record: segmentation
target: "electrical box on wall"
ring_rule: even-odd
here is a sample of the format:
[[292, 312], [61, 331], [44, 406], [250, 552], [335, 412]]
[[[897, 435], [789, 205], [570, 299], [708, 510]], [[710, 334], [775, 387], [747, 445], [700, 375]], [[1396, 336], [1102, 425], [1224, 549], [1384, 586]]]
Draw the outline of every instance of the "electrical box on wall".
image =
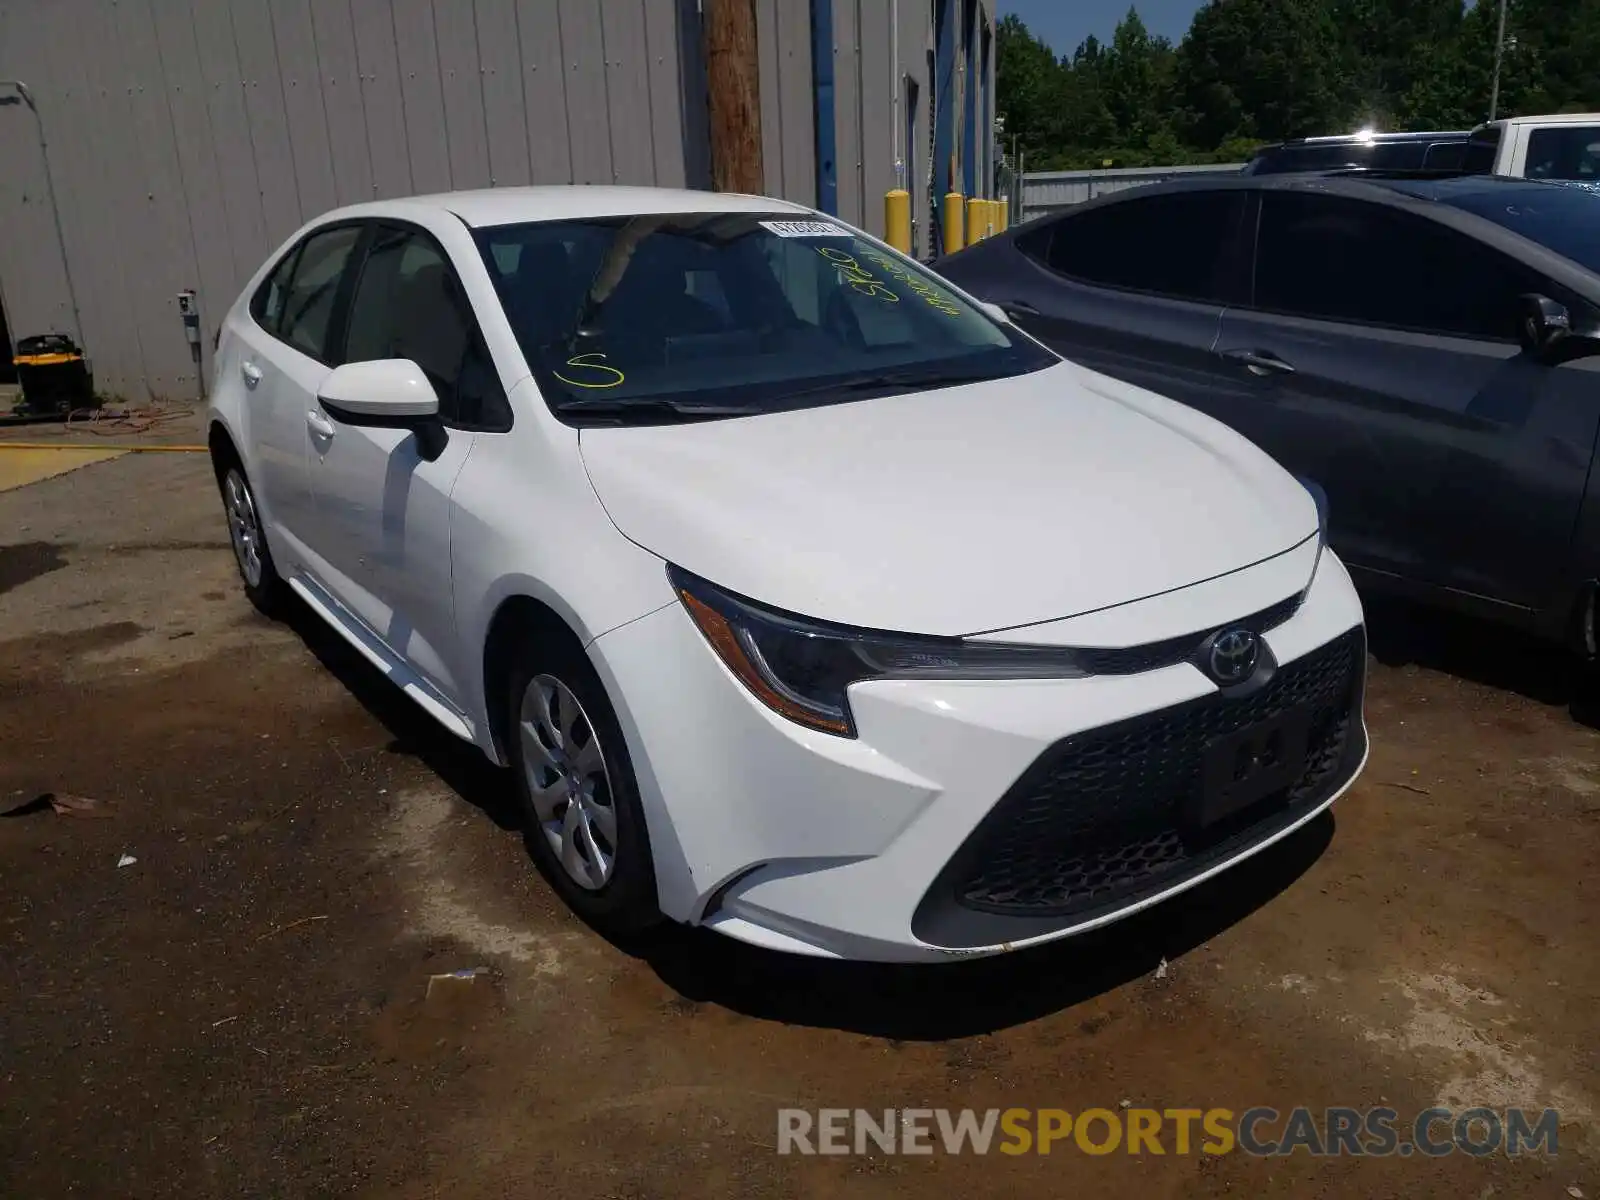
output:
[[192, 360], [196, 366], [196, 375], [201, 399], [204, 400], [204, 380], [201, 368], [202, 360], [201, 336], [196, 292], [192, 289], [185, 289], [176, 294], [177, 304], [183, 326], [184, 336], [189, 348]]
[[190, 347], [193, 359], [198, 363], [200, 359], [200, 341], [199, 318], [195, 292], [191, 288], [178, 292], [177, 301], [184, 328], [185, 337]]

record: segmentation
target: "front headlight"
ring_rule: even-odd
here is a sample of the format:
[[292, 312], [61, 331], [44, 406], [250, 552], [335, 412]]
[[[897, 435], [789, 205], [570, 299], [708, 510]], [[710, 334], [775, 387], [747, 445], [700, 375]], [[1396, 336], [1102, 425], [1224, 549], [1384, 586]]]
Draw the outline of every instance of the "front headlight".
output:
[[669, 567], [669, 577], [688, 613], [720, 659], [753, 695], [778, 713], [804, 726], [847, 737], [856, 735], [846, 693], [851, 684], [869, 679], [902, 678], [1060, 679], [1089, 675], [1070, 650], [881, 632], [831, 625], [767, 608], [731, 594], [676, 567]]

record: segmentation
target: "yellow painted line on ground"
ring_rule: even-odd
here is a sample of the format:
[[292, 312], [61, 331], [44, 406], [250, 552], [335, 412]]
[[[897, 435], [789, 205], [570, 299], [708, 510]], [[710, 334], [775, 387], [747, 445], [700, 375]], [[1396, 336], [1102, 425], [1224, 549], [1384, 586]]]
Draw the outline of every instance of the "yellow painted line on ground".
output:
[[209, 447], [204, 445], [152, 445], [126, 444], [86, 445], [82, 443], [59, 443], [13, 442], [0, 440], [0, 450], [39, 451], [75, 451], [88, 450], [97, 452], [103, 450], [125, 453], [156, 452], [183, 453], [209, 453]]
[[27, 450], [17, 454], [0, 456], [0, 491], [10, 490], [73, 471], [82, 467], [120, 457], [124, 451], [112, 448], [74, 446]]

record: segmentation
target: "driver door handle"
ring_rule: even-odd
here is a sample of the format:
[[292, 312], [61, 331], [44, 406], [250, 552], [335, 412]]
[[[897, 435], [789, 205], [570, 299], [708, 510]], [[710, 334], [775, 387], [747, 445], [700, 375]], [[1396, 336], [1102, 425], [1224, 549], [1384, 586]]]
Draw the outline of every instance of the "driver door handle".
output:
[[263, 375], [261, 369], [252, 362], [247, 360], [241, 362], [240, 370], [246, 387], [252, 389], [261, 381]]
[[1260, 376], [1276, 373], [1281, 374], [1295, 374], [1295, 368], [1289, 363], [1271, 352], [1247, 349], [1233, 349], [1222, 352], [1222, 357], [1231, 362], [1244, 366], [1253, 374]]
[[336, 428], [332, 421], [320, 412], [314, 410], [306, 412], [306, 423], [313, 434], [322, 439], [327, 440], [332, 439], [336, 433]]
[[1040, 311], [1028, 302], [1019, 300], [1008, 300], [999, 302], [999, 307], [1014, 317], [1041, 316]]

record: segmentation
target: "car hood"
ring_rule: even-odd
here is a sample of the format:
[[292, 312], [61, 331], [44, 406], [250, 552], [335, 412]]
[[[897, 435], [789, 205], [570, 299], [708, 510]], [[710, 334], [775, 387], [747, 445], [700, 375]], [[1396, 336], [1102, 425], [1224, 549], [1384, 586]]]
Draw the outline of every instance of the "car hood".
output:
[[583, 461], [601, 503], [625, 537], [696, 575], [772, 607], [842, 624], [926, 634], [965, 635], [1069, 617], [1185, 587], [1273, 557], [1316, 533], [1316, 504], [1295, 479], [1240, 435], [1193, 410], [1067, 362], [1025, 376], [753, 417], [664, 426], [584, 428], [579, 436]]

